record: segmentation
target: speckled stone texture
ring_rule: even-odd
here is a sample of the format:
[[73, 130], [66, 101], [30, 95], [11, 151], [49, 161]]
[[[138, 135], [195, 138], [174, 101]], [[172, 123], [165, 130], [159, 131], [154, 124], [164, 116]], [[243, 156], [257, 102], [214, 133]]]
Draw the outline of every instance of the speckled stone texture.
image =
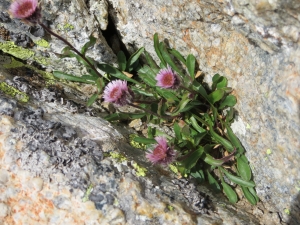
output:
[[[123, 42], [131, 52], [143, 46], [155, 57], [152, 41], [153, 35], [157, 31], [161, 40], [165, 40], [184, 55], [191, 53], [196, 56], [199, 68], [205, 74], [207, 82], [216, 73], [226, 76], [238, 100], [237, 108], [238, 116], [233, 127], [245, 147], [252, 166], [257, 192], [266, 208], [277, 218], [268, 224], [277, 224], [281, 221], [296, 225], [300, 219], [300, 202], [299, 198], [300, 180], [299, 166], [300, 154], [300, 57], [299, 39], [300, 17], [299, 0], [238, 0], [196, 1], [161, 0], [147, 1], [119, 0], [99, 1], [82, 1], [42, 0], [44, 10], [45, 22], [55, 31], [66, 37], [79, 48], [88, 40], [88, 36], [93, 32], [98, 39], [96, 47], [89, 50], [88, 54], [100, 61], [115, 63], [115, 57], [98, 28], [105, 29], [107, 16], [106, 8], [107, 6]], [[0, 5], [0, 23], [5, 29], [0, 32], [1, 41], [9, 39], [7, 31], [11, 32], [11, 39], [21, 46], [31, 46], [31, 42], [42, 37], [50, 42], [50, 48], [36, 46], [32, 48], [36, 55], [48, 57], [56, 62], [55, 67], [46, 64], [47, 69], [59, 69], [76, 74], [85, 73], [84, 69], [73, 60], [58, 60], [55, 53], [59, 53], [64, 46], [61, 41], [47, 37], [41, 29], [29, 27], [9, 18], [4, 11], [8, 8], [10, 0], [1, 0]], [[68, 96], [55, 96], [56, 92], [45, 88], [37, 92], [30, 93], [36, 98], [51, 102], [58, 97], [63, 103], [58, 119], [65, 111], [73, 113], [84, 112], [88, 115], [95, 113], [81, 108], [70, 99], [77, 95], [74, 89], [69, 88], [69, 92], [63, 93]], [[0, 204], [3, 214], [9, 210], [6, 206]], [[31, 90], [32, 86], [26, 82], [22, 87]], [[262, 211], [258, 208], [255, 215], [260, 216]], [[7, 60], [6, 56], [0, 58], [0, 63]], [[5, 110], [13, 114], [13, 107]], [[17, 78], [10, 82], [19, 82]]]
[[[91, 49], [87, 51], [87, 55], [100, 62], [106, 62], [111, 63], [116, 61], [116, 57], [108, 45], [101, 31], [107, 29], [108, 19], [107, 3], [105, 0], [101, 1], [89, 1], [89, 5], [83, 0], [70, 1], [52, 0], [44, 0], [39, 2], [42, 9], [42, 13], [43, 23], [56, 33], [60, 35], [70, 42], [76, 49], [80, 50], [85, 43], [89, 41], [89, 37], [92, 35], [97, 39], [96, 43]], [[7, 11], [11, 2], [10, 0], [2, 0], [0, 3], [0, 19], [1, 27], [9, 32], [10, 40], [14, 41], [18, 46], [29, 47], [34, 54], [28, 61], [35, 61], [38, 57], [41, 65], [49, 70], [59, 70], [77, 75], [83, 74], [87, 74], [85, 67], [78, 63], [77, 60], [69, 58], [57, 58], [62, 53], [62, 49], [67, 46], [63, 42], [55, 37], [51, 37], [38, 25], [32, 27], [17, 20], [11, 19]], [[46, 40], [50, 44], [47, 47], [36, 44], [42, 39]], [[0, 33], [0, 39], [6, 40]]]
[[[196, 187], [194, 183], [183, 179], [178, 179], [169, 172], [152, 166], [149, 162], [145, 162], [144, 151], [139, 149], [135, 149], [128, 145], [128, 136], [129, 132], [121, 127], [115, 127], [81, 107], [75, 102], [67, 104], [62, 99], [63, 93], [37, 85], [27, 89], [31, 99], [27, 104], [20, 104], [15, 100], [0, 93], [0, 224], [9, 225], [14, 224], [65, 225], [63, 224], [78, 225], [145, 224], [186, 224], [190, 225], [229, 224], [255, 225], [260, 224], [258, 218], [245, 211], [243, 206], [236, 208], [230, 205], [222, 195], [216, 197], [205, 187]], [[27, 83], [30, 76], [25, 76], [16, 85], [12, 76], [5, 72], [0, 70], [0, 79], [8, 81], [20, 88]], [[147, 169], [145, 178], [140, 176], [137, 167]], [[76, 105], [82, 111], [74, 110]]]
[[[300, 18], [300, 1], [237, 0], [201, 1], [156, 0], [152, 1], [109, 0], [111, 6], [110, 12], [113, 17], [123, 42], [130, 47], [144, 47], [155, 56], [153, 45], [153, 34], [157, 32], [161, 40], [167, 40], [170, 46], [178, 50], [186, 56], [190, 53], [195, 55], [199, 64], [199, 69], [204, 72], [208, 82], [216, 72], [229, 78], [229, 85], [234, 88], [234, 93], [238, 100], [236, 108], [239, 116], [233, 127], [247, 150], [247, 154], [253, 169], [254, 179], [257, 185], [256, 189], [263, 203], [272, 211], [278, 212], [282, 221], [297, 224], [300, 219], [299, 213], [300, 207], [299, 195], [300, 179], [299, 167], [300, 151], [300, 52], [299, 44]], [[291, 213], [288, 217], [287, 209]]]

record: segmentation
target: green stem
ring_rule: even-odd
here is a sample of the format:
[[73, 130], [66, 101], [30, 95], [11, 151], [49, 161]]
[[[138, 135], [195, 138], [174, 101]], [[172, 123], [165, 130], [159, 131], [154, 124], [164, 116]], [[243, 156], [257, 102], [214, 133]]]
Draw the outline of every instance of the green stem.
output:
[[97, 70], [91, 62], [82, 54], [76, 49], [75, 48], [72, 44], [65, 39], [54, 32], [41, 22], [39, 22], [39, 25], [44, 29], [50, 34], [54, 36], [62, 41], [69, 46], [72, 50], [73, 51], [81, 57], [91, 68], [92, 69], [94, 70], [99, 77], [103, 77], [102, 76]]

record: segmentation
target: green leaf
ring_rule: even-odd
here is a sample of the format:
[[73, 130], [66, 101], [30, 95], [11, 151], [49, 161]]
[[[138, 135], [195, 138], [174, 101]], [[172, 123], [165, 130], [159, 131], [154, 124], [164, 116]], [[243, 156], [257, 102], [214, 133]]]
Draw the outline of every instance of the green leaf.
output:
[[182, 166], [183, 164], [184, 166], [187, 170], [189, 170], [195, 166], [197, 162], [201, 157], [204, 152], [204, 150], [202, 146], [199, 146], [201, 147], [197, 147], [199, 148], [193, 152], [183, 160], [181, 162]]
[[213, 189], [217, 191], [221, 191], [221, 188], [219, 184], [216, 180], [209, 172], [210, 171], [206, 171], [209, 184], [213, 187]]
[[177, 125], [179, 124], [175, 122], [173, 126], [174, 132], [175, 132], [175, 136], [178, 142], [179, 141], [181, 140], [181, 129], [179, 125]]
[[246, 162], [240, 157], [238, 158], [237, 159], [237, 166], [239, 173], [239, 174], [244, 180], [249, 181], [250, 181], [251, 177], [251, 170], [249, 164]]
[[221, 109], [222, 109], [226, 107], [233, 107], [236, 103], [237, 102], [236, 97], [232, 95], [229, 95], [225, 97], [225, 98], [221, 103], [218, 108]]
[[229, 179], [233, 182], [241, 186], [248, 187], [255, 187], [255, 183], [252, 181], [246, 181], [241, 178], [237, 176], [235, 176], [231, 174], [227, 171], [221, 167], [220, 168], [222, 171], [227, 177]]
[[213, 104], [218, 101], [222, 99], [225, 93], [223, 90], [217, 90], [213, 92], [210, 94], [209, 94], [208, 98], [210, 103]]
[[176, 50], [174, 49], [170, 49], [169, 52], [174, 56], [185, 65], [186, 65], [186, 61], [184, 57]]
[[236, 193], [227, 183], [223, 182], [221, 182], [223, 189], [223, 190], [225, 194], [228, 198], [231, 203], [235, 204], [238, 200], [237, 194]]
[[151, 87], [155, 87], [157, 82], [155, 79], [155, 75], [153, 71], [150, 67], [146, 65], [147, 66], [145, 66], [141, 69], [139, 70], [138, 74], [139, 76], [143, 81], [145, 83]]
[[132, 139], [134, 140], [133, 141], [144, 144], [155, 144], [158, 142], [154, 139], [152, 139], [141, 137], [136, 137]]
[[156, 75], [159, 71], [160, 70], [156, 63], [148, 52], [145, 50], [144, 52], [147, 62], [152, 70], [155, 72]]
[[217, 143], [221, 144], [227, 151], [231, 153], [232, 152], [234, 151], [234, 147], [232, 146], [231, 142], [217, 134], [213, 129], [210, 123], [210, 127], [209, 131], [211, 135]]
[[219, 74], [215, 74], [212, 79], [213, 83], [216, 85], [221, 76]]
[[257, 203], [256, 199], [255, 198], [251, 193], [247, 187], [245, 187], [241, 186], [243, 193], [246, 198], [252, 205], [256, 205]]
[[88, 48], [94, 45], [96, 41], [96, 38], [91, 35], [89, 38], [89, 41], [82, 47], [81, 52], [82, 55], [85, 55], [87, 50], [88, 50]]
[[159, 42], [158, 35], [156, 32], [154, 35], [154, 46], [156, 53], [164, 67], [167, 67], [167, 65], [162, 55], [159, 47], [160, 43]]
[[195, 77], [195, 64], [196, 60], [194, 56], [191, 54], [189, 54], [187, 58], [186, 64], [190, 75], [193, 80]]
[[193, 137], [194, 142], [194, 146], [198, 146], [199, 145], [201, 140], [207, 135], [207, 132], [202, 132], [204, 133], [198, 133], [194, 136]]
[[134, 67], [134, 65], [137, 61], [140, 56], [143, 52], [144, 51], [144, 47], [143, 47], [139, 49], [134, 53], [132, 54], [128, 60], [126, 68], [129, 70], [127, 71], [132, 71], [132, 70]]
[[152, 93], [145, 91], [139, 87], [139, 88], [132, 86], [131, 85], [131, 90], [141, 95], [143, 95], [149, 97], [153, 97], [154, 95]]
[[126, 66], [127, 62], [126, 57], [123, 51], [119, 51], [117, 55], [119, 69], [122, 71], [125, 71], [126, 70]]
[[203, 98], [209, 102], [208, 96], [206, 91], [203, 86], [199, 83], [195, 81], [193, 83], [193, 90], [199, 93]]
[[97, 99], [99, 94], [97, 93], [95, 94], [94, 94], [88, 99], [87, 103], [87, 107], [90, 107], [96, 100]]
[[213, 158], [212, 156], [206, 153], [202, 155], [202, 157], [203, 161], [204, 161], [208, 164], [212, 166], [222, 166], [220, 165], [224, 164], [224, 160], [218, 159]]
[[161, 42], [159, 46], [160, 51], [163, 58], [166, 63], [183, 78], [186, 76], [181, 72], [181, 71], [176, 65], [171, 57], [168, 52], [166, 47], [164, 43]]
[[[63, 79], [64, 79], [72, 81], [86, 83], [91, 84], [95, 84], [95, 82], [91, 76], [88, 76], [84, 78], [75, 76], [73, 75], [68, 74], [58, 71], [53, 71], [53, 75], [58, 78]], [[90, 77], [90, 81], [89, 79]]]
[[216, 85], [217, 90], [218, 89], [227, 87], [228, 80], [226, 79], [228, 78], [226, 78], [222, 76], [222, 78], [221, 76]]
[[196, 172], [191, 172], [191, 176], [192, 176], [200, 183], [205, 181], [205, 178], [203, 170], [199, 169], [201, 170], [194, 171]]
[[96, 81], [97, 89], [99, 95], [101, 93], [103, 89], [105, 84], [104, 83], [102, 76], [100, 79], [99, 77]]
[[249, 188], [251, 187], [248, 187], [249, 192], [253, 195], [257, 203], [258, 201], [259, 203], [259, 197], [258, 197], [256, 192], [254, 188], [253, 187]]
[[125, 75], [120, 71], [114, 67], [108, 64], [102, 63], [97, 63], [98, 68], [103, 71], [117, 78], [124, 80], [129, 81], [136, 84], [140, 84], [135, 80], [130, 78]]
[[200, 126], [199, 125], [196, 120], [194, 116], [191, 116], [190, 119], [190, 121], [193, 127], [194, 128], [200, 133], [201, 133], [205, 132], [206, 134], [206, 130]]
[[232, 144], [237, 150], [237, 151], [239, 154], [243, 154], [245, 151], [242, 145], [237, 137], [233, 132], [230, 126], [226, 123], [225, 126], [229, 139]]
[[176, 110], [174, 112], [173, 111], [171, 115], [174, 116], [176, 116], [183, 111], [181, 110], [184, 110], [185, 106], [192, 100], [188, 98], [187, 99], [183, 98], [180, 102]]
[[166, 89], [162, 89], [158, 87], [155, 89], [157, 93], [168, 101], [170, 102], [179, 101], [179, 100], [173, 92]]

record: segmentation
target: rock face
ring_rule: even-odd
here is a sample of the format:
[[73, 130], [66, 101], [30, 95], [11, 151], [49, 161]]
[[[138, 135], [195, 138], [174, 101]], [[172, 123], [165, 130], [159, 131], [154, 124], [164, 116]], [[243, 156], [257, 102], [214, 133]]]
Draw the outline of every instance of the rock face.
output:
[[[101, 33], [107, 26], [107, 17], [109, 13], [118, 31], [119, 37], [129, 50], [133, 51], [143, 46], [155, 57], [152, 36], [157, 31], [161, 40], [165, 40], [184, 55], [191, 53], [196, 56], [199, 67], [208, 80], [216, 73], [226, 76], [238, 100], [237, 109], [238, 117], [233, 127], [247, 151], [247, 156], [252, 166], [257, 192], [265, 207], [284, 222], [296, 225], [299, 220], [300, 201], [299, 197], [300, 177], [299, 169], [300, 151], [300, 52], [299, 44], [300, 38], [300, 3], [295, 0], [284, 1], [256, 0], [181, 1], [175, 0], [134, 1], [130, 0], [89, 1], [89, 5], [82, 0], [75, 1], [45, 0], [42, 3], [45, 21], [53, 30], [68, 38], [77, 48], [81, 48], [91, 34], [97, 37], [97, 43], [94, 48], [89, 50], [88, 55], [98, 60], [111, 63], [115, 62], [115, 56]], [[9, 18], [5, 11], [11, 2], [7, 0], [2, 0], [0, 4], [1, 40], [0, 46], [1, 50], [29, 62], [38, 62], [49, 70], [55, 69], [82, 75], [86, 71], [72, 59], [57, 60], [56, 56], [64, 46], [60, 41], [54, 38], [50, 39], [39, 27], [29, 27]], [[32, 47], [29, 52], [14, 53], [4, 43], [10, 39], [20, 46]], [[31, 94], [39, 99], [52, 100], [48, 88], [40, 92]], [[4, 65], [12, 58], [1, 55], [0, 65]], [[41, 38], [47, 40], [48, 47], [32, 43], [40, 43]], [[75, 110], [71, 102], [63, 110]], [[4, 212], [9, 212], [9, 206], [0, 205]], [[109, 199], [104, 196], [95, 198], [95, 202], [102, 202], [98, 199]], [[39, 148], [36, 142], [28, 145]], [[10, 113], [14, 106], [6, 108]], [[75, 135], [71, 129], [67, 135]], [[59, 112], [55, 121], [59, 120]]]
[[298, 1], [237, 0], [225, 1], [178, 1], [174, 0], [164, 1], [157, 0], [151, 1], [110, 0], [111, 12], [123, 42], [129, 46], [144, 47], [155, 55], [152, 42], [153, 33], [157, 32], [162, 40], [167, 39], [170, 46], [178, 50], [185, 55], [191, 53], [195, 55], [199, 63], [199, 67], [209, 79], [216, 73], [226, 76], [229, 80], [230, 85], [235, 89], [234, 93], [238, 100], [237, 109], [239, 117], [234, 127], [245, 148], [253, 169], [254, 179], [257, 185], [256, 189], [261, 199], [268, 208], [279, 213], [284, 222], [288, 222], [288, 216], [285, 212], [289, 210], [295, 222], [300, 220], [298, 212], [300, 208], [299, 194], [300, 124], [300, 50], [299, 46], [300, 16], [300, 5]]
[[[35, 86], [30, 88], [27, 93], [32, 99], [25, 105], [6, 97], [0, 92], [0, 218], [1, 224], [70, 224], [74, 225], [79, 224], [171, 224], [244, 224], [259, 224], [258, 219], [241, 209], [236, 209], [231, 206], [219, 196], [219, 200], [213, 196], [209, 190], [204, 187], [198, 188], [191, 182], [184, 179], [177, 179], [165, 170], [163, 176], [161, 169], [152, 167], [149, 163], [144, 161], [144, 151], [130, 147], [127, 138], [129, 133], [120, 127], [117, 129], [79, 104], [74, 102], [62, 101], [62, 93], [58, 89], [46, 92], [45, 88], [40, 89]], [[0, 70], [0, 77], [11, 81], [11, 85], [19, 86], [25, 85], [30, 77], [24, 75], [21, 82], [16, 83], [10, 75]]]

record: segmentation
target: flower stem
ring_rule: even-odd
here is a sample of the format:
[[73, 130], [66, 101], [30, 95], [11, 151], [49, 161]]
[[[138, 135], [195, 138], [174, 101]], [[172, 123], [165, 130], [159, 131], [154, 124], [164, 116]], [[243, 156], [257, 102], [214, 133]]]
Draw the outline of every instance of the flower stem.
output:
[[76, 49], [75, 48], [72, 44], [65, 39], [54, 32], [41, 22], [39, 22], [39, 25], [44, 29], [50, 34], [54, 36], [62, 41], [69, 46], [72, 50], [73, 51], [83, 59], [91, 68], [92, 69], [94, 70], [99, 77], [103, 77], [102, 76], [97, 70], [93, 64], [82, 54]]

